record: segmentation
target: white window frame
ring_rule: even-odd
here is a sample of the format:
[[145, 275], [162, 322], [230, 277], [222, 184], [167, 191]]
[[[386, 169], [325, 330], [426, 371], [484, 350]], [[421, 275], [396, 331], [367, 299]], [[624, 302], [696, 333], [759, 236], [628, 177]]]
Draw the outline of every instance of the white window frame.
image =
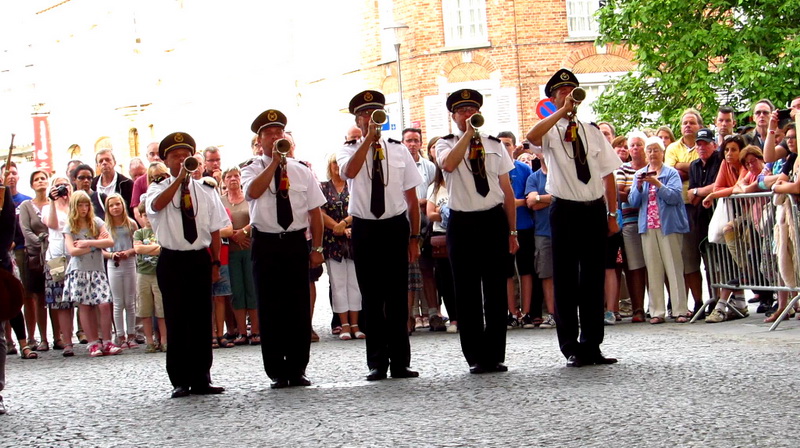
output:
[[570, 38], [596, 38], [598, 35], [599, 25], [595, 16], [600, 6], [600, 0], [566, 0], [566, 6], [568, 33]]
[[488, 27], [486, 12], [486, 0], [442, 0], [442, 9], [445, 40], [445, 47], [452, 48], [478, 47], [489, 46]]

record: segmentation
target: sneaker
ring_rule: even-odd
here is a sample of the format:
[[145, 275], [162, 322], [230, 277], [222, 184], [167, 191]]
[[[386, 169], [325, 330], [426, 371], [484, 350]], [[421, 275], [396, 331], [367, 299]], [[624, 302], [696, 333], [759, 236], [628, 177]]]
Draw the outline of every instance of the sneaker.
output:
[[611, 311], [606, 311], [604, 314], [604, 325], [613, 325], [616, 323], [616, 319], [614, 313]]
[[120, 354], [122, 350], [120, 347], [110, 341], [108, 341], [103, 344], [102, 348], [102, 352], [103, 354], [108, 356]]
[[458, 331], [457, 323], [451, 322], [450, 322], [449, 326], [447, 326], [446, 332], [449, 333], [457, 333]]
[[539, 328], [546, 329], [551, 329], [556, 327], [556, 323], [553, 315], [551, 314], [547, 314]]
[[727, 311], [726, 320], [733, 320], [737, 319], [749, 317], [749, 312], [746, 306], [741, 308], [729, 304], [729, 310]]
[[90, 345], [89, 345], [88, 349], [90, 358], [91, 357], [100, 357], [104, 355], [101, 344], [99, 343], [94, 343]]
[[519, 328], [520, 324], [519, 320], [513, 315], [509, 313], [507, 319], [507, 329], [514, 329]]
[[522, 328], [528, 329], [532, 329], [535, 328], [535, 323], [534, 325], [533, 320], [529, 314], [525, 314], [522, 318], [521, 320], [521, 324]]
[[719, 309], [715, 308], [710, 315], [709, 315], [705, 318], [705, 322], [708, 323], [717, 323], [722, 322], [726, 320], [726, 314], [722, 311]]
[[430, 331], [446, 331], [446, 326], [442, 317], [437, 314], [430, 317], [429, 322], [430, 327]]
[[137, 342], [135, 337], [133, 338], [129, 338], [127, 342], [127, 346], [130, 350], [131, 349], [139, 348], [139, 344]]
[[147, 354], [153, 353], [157, 353], [159, 350], [155, 344], [146, 344], [145, 349], [145, 353], [149, 353]]

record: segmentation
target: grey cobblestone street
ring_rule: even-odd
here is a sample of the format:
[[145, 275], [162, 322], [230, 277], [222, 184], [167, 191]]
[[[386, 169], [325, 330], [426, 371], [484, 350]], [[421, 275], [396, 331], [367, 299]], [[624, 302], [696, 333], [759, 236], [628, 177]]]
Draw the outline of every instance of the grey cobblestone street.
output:
[[628, 321], [606, 329], [605, 354], [621, 359], [618, 365], [567, 369], [557, 349], [555, 330], [509, 330], [507, 349], [507, 374], [470, 375], [461, 353], [457, 335], [417, 331], [412, 337], [412, 366], [422, 374], [418, 379], [365, 382], [364, 341], [340, 341], [329, 334], [329, 306], [320, 303], [314, 324], [323, 341], [313, 344], [308, 375], [315, 386], [271, 391], [257, 346], [214, 350], [214, 383], [228, 389], [223, 395], [168, 399], [171, 389], [164, 368], [165, 354], [146, 355], [141, 347], [116, 357], [89, 359], [85, 346], [78, 346], [75, 358], [64, 359], [58, 351], [42, 352], [40, 360], [22, 360], [17, 356], [9, 356], [7, 389], [3, 393], [10, 414], [0, 417], [1, 445], [18, 447], [87, 446], [326, 446], [335, 447], [386, 446], [536, 446], [713, 447], [798, 446], [795, 438], [799, 364], [800, 320], [785, 322], [772, 334], [760, 315], [722, 324], [632, 324]]

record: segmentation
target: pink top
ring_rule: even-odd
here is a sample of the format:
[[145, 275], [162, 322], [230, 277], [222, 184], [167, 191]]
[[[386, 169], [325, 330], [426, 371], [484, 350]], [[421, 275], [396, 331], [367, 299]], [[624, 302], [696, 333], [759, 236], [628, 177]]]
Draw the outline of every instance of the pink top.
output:
[[657, 191], [655, 185], [650, 184], [648, 191], [647, 216], [647, 229], [660, 229], [661, 227], [656, 191]]

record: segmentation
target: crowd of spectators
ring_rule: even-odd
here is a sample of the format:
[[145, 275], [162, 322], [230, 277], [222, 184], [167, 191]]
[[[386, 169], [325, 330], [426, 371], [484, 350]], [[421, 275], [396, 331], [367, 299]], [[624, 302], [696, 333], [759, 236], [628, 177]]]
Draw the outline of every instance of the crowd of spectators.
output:
[[[711, 324], [749, 315], [745, 294], [733, 280], [729, 288], [710, 291], [717, 303], [704, 303], [702, 265], [708, 283], [710, 266], [705, 251], [712, 212], [719, 199], [741, 194], [773, 191], [777, 207], [773, 253], [781, 270], [775, 286], [796, 287], [793, 220], [788, 208], [780, 209], [785, 194], [799, 194], [795, 117], [800, 108], [800, 96], [791, 102], [789, 120], [766, 98], [753, 106], [754, 125], [737, 128], [732, 108], [720, 107], [711, 126], [705, 126], [700, 112], [688, 108], [681, 117], [678, 139], [670, 126], [639, 130], [617, 137], [613, 123], [599, 123], [599, 128], [622, 162], [614, 177], [618, 188], [621, 231], [607, 240], [605, 324], [611, 325], [628, 317], [635, 323], [687, 322], [698, 312]], [[167, 351], [163, 305], [155, 274], [160, 247], [144, 212], [142, 197], [151, 182], [161, 182], [169, 173], [158, 157], [158, 142], [147, 145], [147, 164], [136, 158], [129, 167], [130, 178], [121, 173], [112, 150], [100, 150], [91, 165], [72, 159], [64, 175], [35, 170], [28, 181], [36, 197], [28, 197], [17, 190], [18, 175], [15, 163], [0, 167], [18, 213], [18, 233], [9, 252], [26, 290], [23, 311], [6, 325], [7, 353], [35, 360], [38, 351], [60, 349], [64, 356], [74, 356], [74, 309], [78, 312], [76, 337], [91, 356], [114, 355], [143, 344], [147, 353]], [[549, 210], [551, 197], [546, 188], [548, 170], [536, 147], [506, 131], [497, 135], [516, 162], [510, 176], [515, 198], [520, 249], [507, 260], [508, 329], [555, 328]], [[250, 247], [251, 233], [249, 211], [242, 187], [239, 161], [225, 160], [219, 148], [210, 147], [195, 156], [201, 166], [194, 174], [218, 192], [232, 219], [232, 227], [224, 231], [222, 282], [214, 285], [213, 348], [261, 344]], [[409, 267], [409, 334], [417, 330], [458, 332], [458, 321], [451, 268], [444, 239], [450, 215], [445, 178], [433, 154], [438, 136], [424, 148], [422, 130], [409, 128], [401, 135], [424, 181], [416, 190], [423, 218], [420, 259]], [[325, 167], [326, 179], [319, 183], [327, 202], [322, 208], [325, 229], [323, 248], [330, 285], [331, 331], [339, 340], [364, 339], [361, 297], [354, 269], [348, 184], [340, 177], [336, 159], [332, 154]], [[754, 290], [751, 299], [772, 323], [788, 304], [789, 292]], [[735, 253], [740, 233], [733, 217], [723, 232], [732, 259], [739, 265], [745, 261]], [[345, 141], [359, 139], [360, 130], [348, 129]], [[262, 152], [254, 138], [252, 145], [254, 157]], [[318, 272], [308, 279], [312, 287]]]

